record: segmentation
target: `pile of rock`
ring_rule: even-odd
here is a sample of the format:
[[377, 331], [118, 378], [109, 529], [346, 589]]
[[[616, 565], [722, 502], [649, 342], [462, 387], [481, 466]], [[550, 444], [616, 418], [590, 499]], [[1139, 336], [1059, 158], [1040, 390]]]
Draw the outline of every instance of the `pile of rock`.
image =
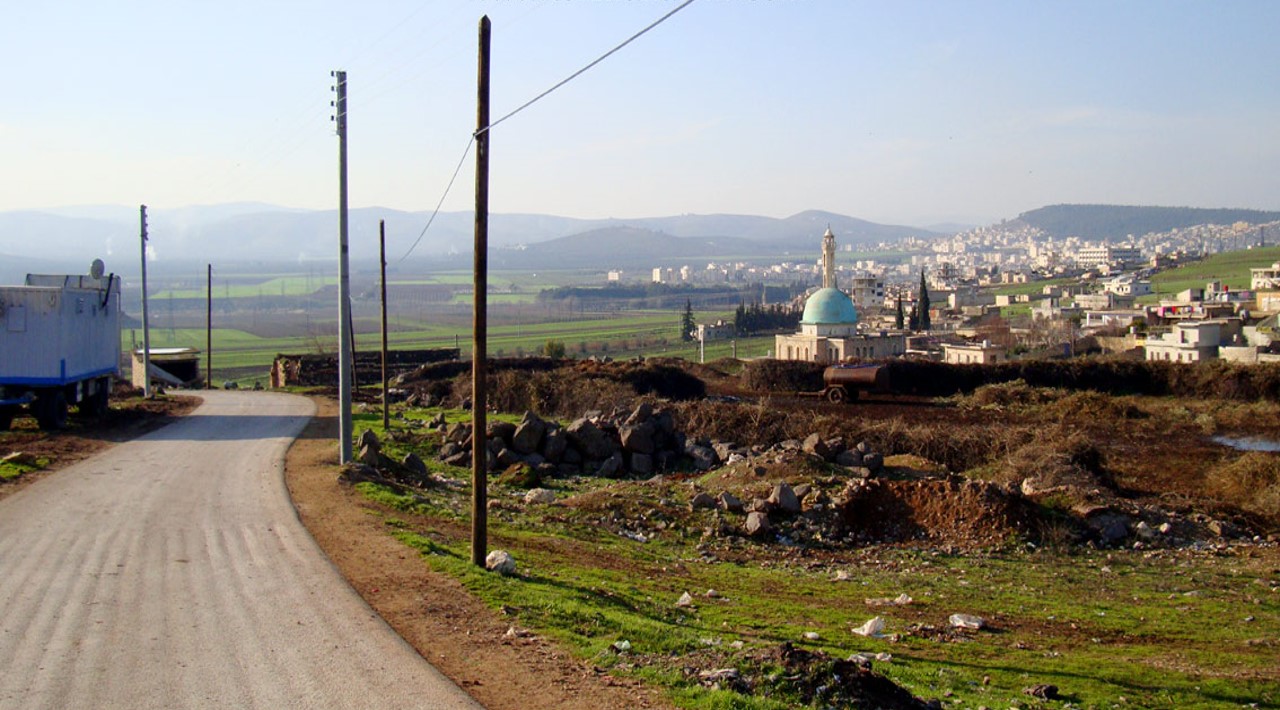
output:
[[[598, 412], [589, 413], [566, 426], [543, 419], [533, 412], [526, 412], [519, 424], [495, 421], [488, 424], [486, 435], [488, 469], [505, 471], [516, 467], [527, 467], [542, 476], [592, 475], [613, 478], [629, 475], [645, 476], [675, 468], [687, 449], [684, 434], [676, 431], [675, 422], [670, 412], [642, 403], [626, 416], [606, 416]], [[470, 466], [473, 434], [470, 424], [458, 423], [448, 426], [436, 422], [444, 431], [445, 442], [440, 449], [440, 457], [446, 464]]]

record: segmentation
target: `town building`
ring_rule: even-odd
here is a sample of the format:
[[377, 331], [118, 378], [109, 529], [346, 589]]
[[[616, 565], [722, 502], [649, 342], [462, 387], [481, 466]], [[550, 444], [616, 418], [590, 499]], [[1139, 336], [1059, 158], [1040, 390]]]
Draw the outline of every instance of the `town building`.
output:
[[871, 359], [895, 356], [905, 353], [905, 337], [901, 334], [863, 334], [858, 331], [859, 315], [851, 297], [836, 287], [835, 270], [835, 257], [836, 247], [834, 235], [828, 227], [823, 237], [821, 266], [823, 285], [807, 298], [800, 324], [800, 332], [789, 335], [776, 335], [775, 340], [775, 358], [785, 360], [797, 360], [821, 363], [835, 363], [850, 359]]
[[1188, 321], [1174, 324], [1170, 332], [1147, 338], [1144, 347], [1146, 360], [1156, 361], [1193, 362], [1218, 358], [1220, 346], [1234, 344], [1242, 339], [1241, 320], [1236, 318]]
[[1251, 273], [1251, 290], [1255, 291], [1280, 289], [1280, 262], [1275, 262], [1269, 267], [1250, 269]]
[[1009, 360], [1007, 348], [989, 343], [984, 341], [980, 343], [946, 343], [942, 344], [944, 362], [951, 364], [992, 364]]

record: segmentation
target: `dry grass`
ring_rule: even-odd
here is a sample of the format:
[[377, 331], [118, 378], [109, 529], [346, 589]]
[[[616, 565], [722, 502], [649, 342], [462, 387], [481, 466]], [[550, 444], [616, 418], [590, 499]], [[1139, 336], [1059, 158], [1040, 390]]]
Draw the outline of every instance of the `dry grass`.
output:
[[1280, 454], [1264, 452], [1248, 452], [1231, 462], [1211, 469], [1206, 475], [1206, 484], [1211, 494], [1219, 497], [1222, 501], [1239, 507], [1244, 510], [1273, 519], [1280, 518]]

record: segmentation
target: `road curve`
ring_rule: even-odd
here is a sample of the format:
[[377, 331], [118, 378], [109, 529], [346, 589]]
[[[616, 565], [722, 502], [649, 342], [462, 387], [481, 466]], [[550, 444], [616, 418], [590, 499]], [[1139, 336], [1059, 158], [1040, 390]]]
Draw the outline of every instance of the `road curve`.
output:
[[173, 424], [45, 478], [0, 503], [0, 708], [473, 708], [480, 707], [398, 637], [343, 581], [299, 522], [282, 480], [283, 454], [315, 411], [309, 399], [274, 393], [212, 391], [194, 413]]

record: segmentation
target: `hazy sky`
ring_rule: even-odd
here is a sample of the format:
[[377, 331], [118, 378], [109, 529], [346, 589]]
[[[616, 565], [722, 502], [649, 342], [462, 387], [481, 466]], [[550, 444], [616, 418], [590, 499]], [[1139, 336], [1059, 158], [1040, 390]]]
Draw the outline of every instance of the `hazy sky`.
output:
[[[1280, 1], [1038, 1], [700, 0], [562, 89], [493, 130], [491, 210], [595, 218], [726, 212], [784, 216], [812, 207], [887, 223], [985, 222], [1061, 201], [1280, 209]], [[337, 206], [337, 141], [330, 120], [330, 69], [350, 73], [350, 204], [425, 211], [435, 206], [475, 127], [476, 27], [482, 13], [493, 20], [493, 117], [511, 111], [676, 6], [670, 0], [372, 0], [360, 3], [326, 0], [100, 1], [5, 2], [0, 44], [5, 77], [0, 126], [0, 210], [91, 204], [151, 205], [154, 209], [237, 201], [258, 201], [308, 209]], [[469, 209], [474, 191], [470, 156], [444, 209]]]

